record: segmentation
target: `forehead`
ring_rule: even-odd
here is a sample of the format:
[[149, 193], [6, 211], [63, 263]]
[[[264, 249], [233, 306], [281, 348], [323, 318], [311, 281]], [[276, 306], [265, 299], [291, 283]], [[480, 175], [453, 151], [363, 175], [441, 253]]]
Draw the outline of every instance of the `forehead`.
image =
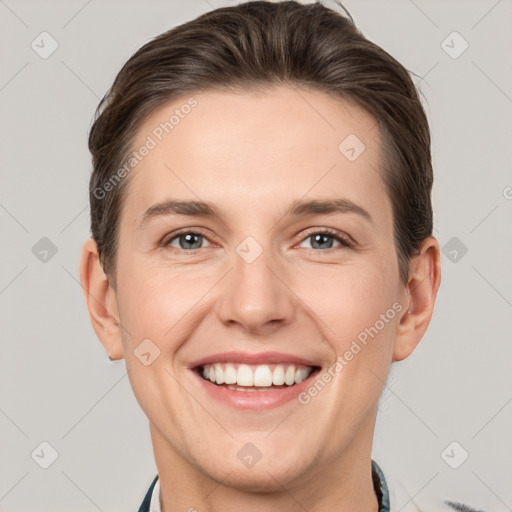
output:
[[354, 103], [320, 92], [284, 86], [262, 92], [240, 93], [220, 91], [207, 91], [174, 99], [154, 111], [139, 128], [133, 148], [137, 152], [145, 146], [149, 148], [131, 172], [128, 197], [124, 207], [140, 211], [167, 196], [193, 200], [207, 200], [228, 208], [231, 204], [241, 210], [250, 206], [270, 207], [289, 203], [303, 196], [331, 198], [349, 195], [353, 199], [371, 206], [384, 208], [389, 206], [380, 171], [380, 138], [375, 119]]

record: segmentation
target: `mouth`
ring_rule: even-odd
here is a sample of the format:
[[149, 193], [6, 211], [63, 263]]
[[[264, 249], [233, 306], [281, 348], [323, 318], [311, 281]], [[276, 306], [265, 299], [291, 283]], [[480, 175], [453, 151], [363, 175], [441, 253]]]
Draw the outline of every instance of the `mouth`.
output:
[[319, 366], [309, 366], [298, 364], [285, 363], [263, 364], [246, 364], [221, 362], [196, 366], [195, 370], [202, 379], [216, 386], [239, 392], [260, 392], [277, 391], [294, 387], [310, 378], [321, 370]]
[[287, 363], [283, 364], [246, 364], [224, 362], [199, 365], [193, 368], [201, 389], [209, 397], [238, 410], [255, 411], [261, 412], [275, 408], [294, 401], [299, 402], [298, 398], [312, 383], [316, 375], [321, 371], [321, 367]]
[[271, 351], [255, 353], [236, 351], [231, 351], [209, 355], [189, 363], [188, 368], [193, 376], [200, 395], [206, 394], [205, 400], [214, 400], [237, 410], [262, 411], [271, 409], [295, 401], [300, 404], [298, 397], [309, 387], [323, 367], [319, 358], [311, 359], [305, 358], [295, 354]]

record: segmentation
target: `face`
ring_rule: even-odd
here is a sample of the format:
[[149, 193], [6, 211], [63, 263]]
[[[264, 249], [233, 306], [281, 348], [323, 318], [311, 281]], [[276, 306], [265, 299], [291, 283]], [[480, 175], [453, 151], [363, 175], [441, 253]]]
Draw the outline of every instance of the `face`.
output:
[[[133, 148], [151, 147], [132, 171], [120, 222], [115, 301], [123, 353], [136, 398], [149, 419], [157, 463], [159, 458], [241, 488], [260, 489], [306, 481], [342, 460], [370, 454], [377, 404], [393, 355], [393, 342], [406, 300], [406, 289], [400, 281], [393, 232], [392, 207], [381, 176], [380, 139], [375, 120], [357, 106], [322, 93], [282, 87], [259, 93], [204, 92], [193, 95], [192, 108], [183, 108], [189, 97], [170, 102], [153, 113], [140, 128]], [[177, 108], [180, 114], [165, 126]]]

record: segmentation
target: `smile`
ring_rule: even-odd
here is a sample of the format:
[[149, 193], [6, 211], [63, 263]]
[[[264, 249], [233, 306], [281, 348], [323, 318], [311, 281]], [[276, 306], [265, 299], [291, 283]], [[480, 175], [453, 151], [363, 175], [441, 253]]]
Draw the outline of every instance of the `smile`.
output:
[[219, 386], [224, 386], [230, 389], [240, 391], [266, 391], [273, 389], [293, 386], [302, 382], [309, 377], [316, 367], [285, 363], [281, 364], [267, 364], [255, 365], [232, 363], [214, 363], [212, 364], [206, 364], [197, 368], [198, 372], [204, 379], [213, 383]]
[[268, 410], [287, 404], [297, 403], [298, 397], [310, 384], [323, 367], [323, 360], [318, 356], [302, 356], [290, 353], [270, 351], [255, 353], [240, 351], [229, 351], [204, 356], [191, 362], [187, 365], [194, 377], [194, 381], [198, 386], [199, 393], [235, 409], [259, 411]]

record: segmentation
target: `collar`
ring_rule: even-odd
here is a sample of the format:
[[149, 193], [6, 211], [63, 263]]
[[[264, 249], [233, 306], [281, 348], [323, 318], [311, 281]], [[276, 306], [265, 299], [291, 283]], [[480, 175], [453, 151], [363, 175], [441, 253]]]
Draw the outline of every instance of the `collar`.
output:
[[379, 465], [372, 459], [372, 475], [374, 486], [375, 491], [378, 499], [379, 507], [379, 512], [390, 512], [390, 506], [389, 491], [387, 483], [383, 472]]

